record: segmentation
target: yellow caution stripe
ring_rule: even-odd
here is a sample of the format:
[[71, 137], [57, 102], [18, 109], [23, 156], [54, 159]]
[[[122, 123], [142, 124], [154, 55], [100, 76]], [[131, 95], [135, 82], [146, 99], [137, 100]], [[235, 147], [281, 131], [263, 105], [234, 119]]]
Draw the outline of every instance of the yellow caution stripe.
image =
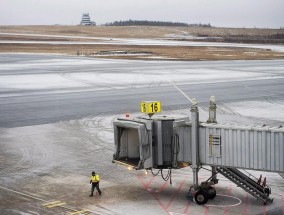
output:
[[54, 202], [48, 202], [41, 205], [44, 206], [60, 203], [62, 201], [52, 201]]
[[91, 214], [93, 213], [87, 210], [82, 210], [80, 211], [79, 211], [68, 213], [68, 215], [86, 215]]
[[47, 206], [45, 207], [51, 208], [64, 205], [67, 203], [62, 202], [57, 204]]
[[64, 205], [67, 204], [65, 202], [57, 201], [51, 201], [53, 202], [48, 202], [41, 205], [48, 208], [51, 208]]

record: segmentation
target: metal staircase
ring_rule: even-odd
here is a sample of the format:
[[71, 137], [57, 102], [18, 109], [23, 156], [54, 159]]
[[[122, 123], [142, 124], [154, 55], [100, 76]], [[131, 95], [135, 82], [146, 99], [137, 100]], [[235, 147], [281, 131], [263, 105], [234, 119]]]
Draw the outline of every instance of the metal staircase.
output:
[[253, 196], [258, 200], [263, 202], [263, 204], [272, 203], [273, 201], [274, 200], [269, 198], [269, 194], [271, 194], [271, 188], [266, 185], [266, 178], [265, 178], [262, 184], [261, 181], [261, 177], [257, 180], [256, 178], [252, 179], [250, 176], [252, 175], [247, 175], [244, 173], [235, 168], [231, 168], [219, 167], [217, 169], [218, 172], [233, 182], [247, 192]]

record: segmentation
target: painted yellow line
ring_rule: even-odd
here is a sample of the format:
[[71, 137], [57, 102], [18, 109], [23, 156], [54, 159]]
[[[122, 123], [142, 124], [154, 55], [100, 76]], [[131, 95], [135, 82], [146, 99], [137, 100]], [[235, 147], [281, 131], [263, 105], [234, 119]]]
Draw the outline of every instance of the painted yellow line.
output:
[[41, 205], [43, 206], [51, 205], [62, 202], [60, 201], [54, 201], [52, 202], [48, 202]]
[[47, 206], [47, 208], [51, 208], [64, 205], [67, 203], [62, 202], [60, 203]]
[[[24, 193], [13, 190], [0, 186], [0, 190], [1, 189], [11, 192], [12, 193], [20, 194], [18, 195], [29, 197], [29, 198], [37, 200], [43, 202], [47, 202], [42, 205], [48, 205], [52, 203], [53, 202], [49, 202], [45, 200], [31, 195]], [[70, 206], [66, 206], [62, 205], [64, 206], [58, 206], [61, 207], [67, 210], [76, 212], [79, 211], [73, 208], [68, 207]], [[59, 202], [61, 201], [57, 201], [55, 202]], [[91, 213], [93, 212], [88, 212]], [[85, 215], [87, 215], [86, 213]]]
[[69, 215], [76, 215], [85, 214], [85, 212], [88, 212], [87, 215], [88, 213], [89, 215], [89, 211], [85, 210], [81, 210], [83, 211], [80, 211], [69, 213]]

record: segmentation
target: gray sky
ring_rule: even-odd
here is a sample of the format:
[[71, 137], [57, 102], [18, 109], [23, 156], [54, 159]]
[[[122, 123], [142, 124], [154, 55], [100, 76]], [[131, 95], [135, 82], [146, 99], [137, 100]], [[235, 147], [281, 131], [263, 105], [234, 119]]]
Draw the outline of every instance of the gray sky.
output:
[[86, 12], [90, 14], [92, 20], [98, 24], [102, 24], [107, 22], [132, 19], [137, 20], [172, 21], [191, 23], [211, 23], [211, 25], [221, 27], [250, 27], [273, 28], [284, 27], [284, 0], [0, 0], [0, 25], [51, 25], [55, 24], [76, 25], [80, 23], [82, 13]]

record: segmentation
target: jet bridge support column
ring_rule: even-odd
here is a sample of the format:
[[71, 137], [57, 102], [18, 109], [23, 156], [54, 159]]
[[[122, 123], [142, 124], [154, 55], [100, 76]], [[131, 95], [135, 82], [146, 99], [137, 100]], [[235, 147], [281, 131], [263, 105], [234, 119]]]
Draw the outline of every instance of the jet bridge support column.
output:
[[[200, 163], [199, 150], [199, 114], [198, 109], [197, 102], [194, 100], [192, 104], [191, 111], [191, 126], [192, 156], [193, 181], [193, 185], [190, 190], [188, 196], [190, 198], [194, 197], [195, 202], [198, 204], [206, 204], [208, 200], [209, 199], [211, 199], [215, 198], [216, 194], [216, 190], [211, 185], [218, 181], [216, 175], [216, 168], [212, 166], [212, 173], [211, 182], [205, 181], [207, 182], [202, 182], [199, 186], [198, 181], [198, 171]], [[216, 106], [214, 97], [211, 97], [210, 100], [210, 106], [209, 119], [210, 123], [216, 122]]]
[[217, 184], [218, 182], [217, 175], [218, 171], [217, 173], [217, 167], [215, 166], [211, 166], [212, 177], [211, 175], [212, 179], [211, 177], [211, 181], [213, 184]]
[[[209, 117], [207, 121], [207, 123], [217, 123], [216, 116], [216, 110], [217, 108], [216, 103], [215, 96], [211, 96], [210, 99], [209, 113]], [[215, 166], [211, 166], [211, 170], [212, 174], [211, 183], [212, 181], [214, 185], [215, 184], [218, 183], [217, 174], [217, 168]]]
[[199, 189], [198, 188], [198, 176], [199, 158], [199, 116], [198, 108], [196, 100], [195, 102], [193, 102], [190, 112], [191, 111], [192, 130], [191, 140], [192, 142], [192, 160], [193, 178], [193, 185], [195, 190]]

